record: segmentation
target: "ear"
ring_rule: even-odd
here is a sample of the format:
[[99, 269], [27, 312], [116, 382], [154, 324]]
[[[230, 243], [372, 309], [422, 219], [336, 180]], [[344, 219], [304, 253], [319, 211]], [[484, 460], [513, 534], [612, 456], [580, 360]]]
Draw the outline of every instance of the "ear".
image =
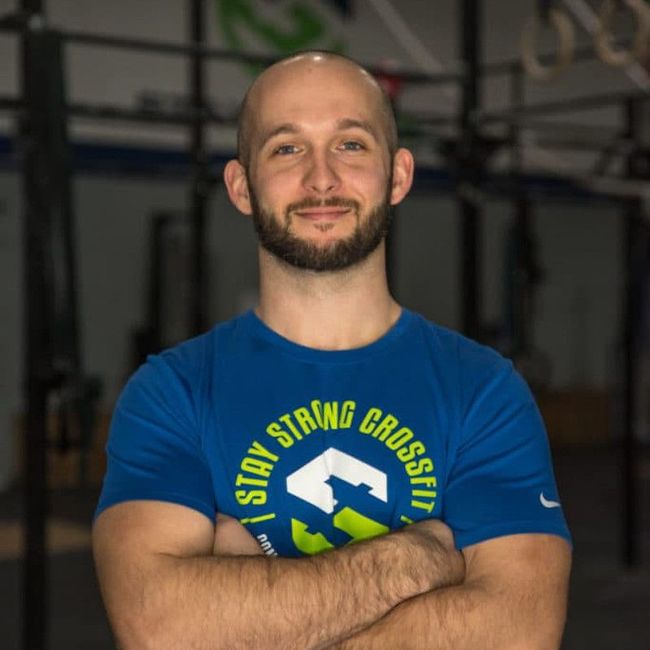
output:
[[230, 200], [239, 211], [246, 215], [252, 214], [251, 204], [247, 178], [245, 169], [238, 160], [233, 159], [228, 162], [224, 169], [224, 180]]
[[412, 153], [408, 150], [404, 148], [399, 148], [395, 154], [393, 160], [393, 176], [390, 200], [390, 205], [396, 205], [400, 203], [406, 195], [412, 186], [414, 170], [414, 159]]

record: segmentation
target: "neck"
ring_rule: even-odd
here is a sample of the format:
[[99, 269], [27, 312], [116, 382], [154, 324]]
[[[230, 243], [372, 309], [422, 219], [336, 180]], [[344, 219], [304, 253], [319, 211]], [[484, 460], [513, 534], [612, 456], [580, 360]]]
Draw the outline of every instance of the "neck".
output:
[[306, 271], [292, 267], [280, 261], [262, 248], [259, 253], [260, 267], [260, 303], [256, 313], [272, 329], [282, 336], [298, 344], [317, 349], [330, 350], [352, 349], [372, 343], [385, 334], [399, 318], [401, 309], [391, 296], [388, 287], [385, 269], [385, 247], [383, 243], [368, 258], [352, 268], [330, 273]]

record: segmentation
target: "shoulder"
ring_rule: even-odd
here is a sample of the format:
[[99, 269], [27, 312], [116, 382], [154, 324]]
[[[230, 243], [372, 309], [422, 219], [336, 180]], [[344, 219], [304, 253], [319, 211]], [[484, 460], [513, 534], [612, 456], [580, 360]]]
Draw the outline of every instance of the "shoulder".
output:
[[200, 388], [209, 377], [212, 370], [220, 355], [233, 347], [229, 344], [238, 326], [239, 317], [218, 324], [205, 333], [184, 341], [153, 355], [149, 355], [144, 363], [131, 375], [120, 397], [120, 404], [148, 396], [153, 399], [173, 396], [178, 400], [184, 395], [188, 396]]
[[460, 333], [429, 321], [420, 315], [412, 313], [412, 327], [429, 354], [431, 364], [451, 387], [460, 400], [462, 413], [466, 414], [472, 411], [473, 406], [483, 403], [487, 400], [494, 404], [508, 402], [524, 406], [532, 404], [534, 400], [525, 381], [515, 369], [511, 361], [492, 348], [470, 339]]
[[410, 312], [412, 325], [427, 347], [435, 354], [436, 358], [470, 374], [489, 374], [502, 371], [508, 372], [512, 371], [512, 363], [496, 350], [471, 339], [458, 332], [430, 321], [415, 312]]
[[164, 350], [157, 354], [148, 356], [146, 361], [136, 373], [147, 373], [147, 369], [159, 369], [164, 367], [182, 374], [199, 372], [216, 354], [221, 353], [230, 348], [230, 343], [235, 337], [243, 317], [239, 317], [216, 324], [212, 329], [195, 337], [186, 340]]

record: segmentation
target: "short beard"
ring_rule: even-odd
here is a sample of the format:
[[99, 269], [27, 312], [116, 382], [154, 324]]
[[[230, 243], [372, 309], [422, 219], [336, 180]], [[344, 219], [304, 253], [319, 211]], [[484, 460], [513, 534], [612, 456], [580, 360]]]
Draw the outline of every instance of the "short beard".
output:
[[[249, 184], [253, 220], [260, 244], [266, 250], [280, 260], [296, 268], [318, 272], [330, 272], [343, 270], [360, 263], [376, 250], [389, 232], [392, 217], [388, 192], [383, 201], [374, 207], [362, 223], [359, 203], [355, 200], [336, 197], [323, 200], [307, 199], [291, 204], [286, 208], [283, 220], [262, 209], [255, 193]], [[298, 237], [291, 233], [292, 214], [299, 210], [316, 207], [343, 207], [353, 209], [356, 219], [356, 226], [353, 233], [348, 237], [325, 245], [319, 245]], [[323, 224], [323, 228], [327, 229], [327, 224]], [[388, 188], [393, 186], [389, 181]]]

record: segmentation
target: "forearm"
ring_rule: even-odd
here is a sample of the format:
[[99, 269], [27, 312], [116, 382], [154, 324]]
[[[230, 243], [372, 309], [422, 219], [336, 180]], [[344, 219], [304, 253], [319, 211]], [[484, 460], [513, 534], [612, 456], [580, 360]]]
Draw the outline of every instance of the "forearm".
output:
[[416, 597], [399, 605], [373, 625], [344, 641], [330, 646], [334, 650], [381, 650], [388, 647], [403, 650], [473, 650], [480, 648], [487, 650], [523, 649], [530, 650], [556, 650], [560, 646], [562, 627], [555, 622], [545, 625], [543, 621], [524, 621], [515, 603], [504, 603], [479, 586], [467, 586], [463, 585], [439, 590]]
[[[210, 649], [225, 648], [294, 648], [298, 649], [326, 647], [333, 641], [342, 639], [376, 621], [400, 601], [400, 590], [391, 585], [384, 591], [364, 579], [364, 574], [371, 575], [378, 568], [358, 554], [331, 553], [326, 557], [299, 559], [256, 557], [226, 557], [171, 560], [162, 583], [161, 602], [152, 609], [165, 614], [167, 630], [163, 640], [175, 638], [187, 642], [188, 633], [193, 637], [191, 647]], [[341, 580], [342, 576], [355, 577], [350, 581]], [[404, 593], [417, 589], [413, 583]], [[169, 648], [181, 647], [169, 641]]]
[[[209, 650], [221, 648], [291, 649], [324, 648], [352, 635], [377, 621], [399, 603], [429, 589], [432, 581], [441, 584], [459, 581], [463, 574], [446, 567], [446, 551], [440, 549], [439, 568], [432, 560], [436, 552], [417, 543], [404, 543], [404, 535], [379, 538], [313, 557], [300, 559], [230, 556], [182, 558], [166, 555], [160, 557], [145, 570], [142, 581], [129, 581], [140, 592], [129, 599], [140, 604], [140, 609], [113, 619], [122, 621], [116, 627], [125, 650], [148, 648], [159, 650], [183, 647]], [[123, 588], [115, 592], [124, 596]]]
[[569, 562], [568, 551], [553, 569], [550, 554], [548, 572], [523, 576], [517, 565], [518, 560], [514, 554], [510, 573], [506, 565], [492, 575], [468, 576], [463, 584], [434, 590], [408, 600], [397, 606], [379, 621], [341, 643], [331, 645], [338, 650], [368, 650], [390, 648], [401, 650], [493, 650], [557, 650], [560, 645], [566, 617]]
[[511, 646], [501, 643], [505, 635], [501, 632], [493, 634], [494, 618], [501, 620], [503, 613], [490, 605], [481, 588], [461, 585], [427, 593], [404, 602], [374, 624], [343, 642], [332, 645], [333, 650], [370, 650], [390, 647], [402, 650], [457, 650], [483, 648], [487, 650], [491, 648], [502, 650]]

